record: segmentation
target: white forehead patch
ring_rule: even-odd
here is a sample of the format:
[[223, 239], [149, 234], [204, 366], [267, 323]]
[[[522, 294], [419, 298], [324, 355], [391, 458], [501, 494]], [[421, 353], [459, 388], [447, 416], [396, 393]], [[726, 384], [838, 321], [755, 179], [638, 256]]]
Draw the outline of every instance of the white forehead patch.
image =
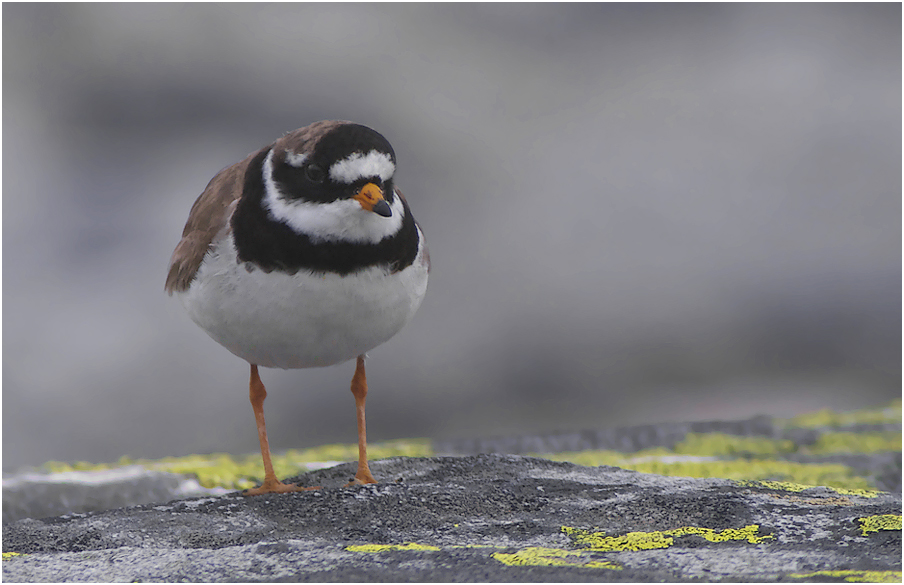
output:
[[285, 162], [290, 166], [298, 168], [302, 167], [308, 156], [307, 154], [302, 154], [296, 153], [286, 148], [285, 155]]
[[329, 176], [333, 181], [348, 184], [352, 183], [359, 179], [376, 176], [385, 182], [393, 176], [395, 166], [388, 154], [372, 150], [368, 154], [355, 153], [333, 164], [329, 170]]
[[328, 203], [320, 203], [286, 199], [273, 179], [273, 150], [264, 159], [262, 178], [265, 186], [262, 204], [272, 218], [286, 224], [296, 232], [307, 235], [313, 241], [343, 241], [359, 243], [376, 243], [395, 234], [401, 229], [405, 211], [400, 197], [396, 194], [391, 205], [392, 215], [387, 218], [363, 209], [358, 201], [351, 199], [341, 199]]

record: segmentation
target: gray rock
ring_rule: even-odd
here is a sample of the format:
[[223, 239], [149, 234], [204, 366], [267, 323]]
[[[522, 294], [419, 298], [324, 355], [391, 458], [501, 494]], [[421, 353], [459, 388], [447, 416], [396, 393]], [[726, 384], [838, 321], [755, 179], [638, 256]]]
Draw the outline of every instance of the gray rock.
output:
[[[629, 427], [514, 436], [434, 440], [431, 447], [437, 455], [471, 455], [488, 453], [554, 456], [562, 452], [601, 449], [630, 453], [655, 447], [673, 449], [691, 433], [704, 434], [720, 433], [736, 437], [760, 437], [791, 442], [794, 448], [767, 454], [767, 458], [807, 464], [841, 464], [847, 466], [870, 487], [896, 493], [901, 491], [901, 462], [900, 439], [894, 451], [863, 450], [855, 441], [838, 453], [814, 454], [810, 448], [825, 434], [841, 431], [852, 437], [869, 433], [900, 433], [900, 422], [889, 412], [889, 422], [868, 424], [847, 422], [844, 426], [823, 426], [816, 428], [789, 427], [788, 421], [759, 416], [744, 420], [665, 423]], [[124, 468], [68, 473], [50, 473], [31, 470], [3, 476], [3, 524], [22, 519], [99, 511], [133, 505], [168, 501], [179, 498], [227, 493], [224, 488], [204, 488], [190, 476], [167, 473], [134, 465]], [[720, 458], [750, 463], [742, 453]], [[884, 409], [900, 412], [900, 406], [890, 405]], [[748, 477], [757, 477], [758, 473], [752, 469]], [[706, 457], [710, 453], [690, 453]]]
[[248, 498], [233, 494], [37, 520], [29, 518], [3, 527], [3, 552], [23, 553], [3, 560], [3, 580], [11, 582], [58, 581], [439, 581], [823, 581], [831, 577], [870, 575], [871, 580], [901, 579], [901, 497], [886, 493], [846, 494], [826, 488], [786, 491], [719, 479], [692, 479], [643, 474], [610, 467], [586, 467], [512, 455], [480, 455], [463, 457], [395, 458], [371, 463], [382, 484], [340, 488], [355, 472], [351, 463], [302, 475], [303, 484], [324, 486], [318, 491]]
[[3, 480], [3, 524], [25, 518], [37, 518], [67, 514], [100, 511], [141, 504], [167, 501], [176, 498], [227, 493], [225, 489], [210, 489], [202, 487], [195, 479], [182, 475], [149, 470], [139, 465], [130, 465], [125, 467], [87, 472], [23, 472]]

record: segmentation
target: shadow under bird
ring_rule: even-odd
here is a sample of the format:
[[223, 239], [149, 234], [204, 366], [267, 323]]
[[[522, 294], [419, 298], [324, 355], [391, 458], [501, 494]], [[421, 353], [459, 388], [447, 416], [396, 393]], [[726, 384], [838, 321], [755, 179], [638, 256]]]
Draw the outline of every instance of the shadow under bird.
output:
[[257, 367], [284, 368], [324, 367], [357, 358], [351, 385], [357, 412], [359, 462], [354, 484], [375, 483], [367, 462], [365, 412], [366, 394], [365, 353], [393, 337], [414, 315], [426, 292], [430, 262], [424, 237], [404, 197], [394, 184], [396, 153], [384, 136], [367, 127], [344, 121], [321, 121], [289, 133], [217, 174], [195, 202], [170, 262], [164, 290], [177, 296], [193, 321], [217, 342], [250, 364], [250, 399], [255, 415], [265, 472], [263, 485], [243, 493], [247, 495], [315, 489], [279, 482], [272, 468], [263, 409], [266, 392]]

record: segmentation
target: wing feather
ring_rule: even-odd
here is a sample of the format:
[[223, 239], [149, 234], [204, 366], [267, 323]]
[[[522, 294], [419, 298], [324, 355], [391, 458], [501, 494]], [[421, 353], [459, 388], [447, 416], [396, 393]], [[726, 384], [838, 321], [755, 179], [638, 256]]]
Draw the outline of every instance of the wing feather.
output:
[[224, 229], [229, 229], [229, 222], [238, 200], [242, 193], [247, 168], [250, 161], [261, 151], [257, 151], [240, 162], [225, 168], [215, 175], [193, 205], [183, 231], [182, 238], [174, 250], [169, 265], [165, 286], [165, 290], [170, 294], [188, 290], [203, 260], [216, 236]]

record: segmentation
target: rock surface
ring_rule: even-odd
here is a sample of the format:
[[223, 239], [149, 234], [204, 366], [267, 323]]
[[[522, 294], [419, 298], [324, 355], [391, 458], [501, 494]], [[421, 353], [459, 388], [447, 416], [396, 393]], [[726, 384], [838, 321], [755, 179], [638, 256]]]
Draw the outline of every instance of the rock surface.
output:
[[[802, 484], [901, 492], [901, 403], [897, 400], [889, 405], [846, 413], [820, 411], [785, 420], [762, 416], [736, 421], [683, 422], [575, 432], [451, 440], [405, 439], [369, 445], [372, 460], [398, 456], [418, 457], [494, 453], [530, 455], [591, 466], [605, 465], [670, 476], [786, 481]], [[3, 523], [73, 513], [85, 513], [196, 496], [217, 495], [259, 484], [263, 471], [259, 453], [237, 456], [222, 453], [137, 461], [125, 459], [116, 464], [48, 463], [41, 468], [3, 476]], [[281, 478], [357, 458], [357, 445], [332, 445], [274, 454], [274, 463]]]
[[38, 520], [27, 519], [3, 526], [4, 581], [467, 581], [819, 581], [836, 580], [901, 581], [901, 502], [900, 495], [866, 490], [812, 488], [786, 483], [668, 477], [608, 467], [589, 467], [522, 456], [490, 454], [459, 457], [395, 458], [372, 462], [372, 468], [382, 484], [340, 488], [354, 473], [353, 463], [310, 472], [299, 478], [303, 484], [324, 486], [318, 491], [248, 498], [231, 494]]

